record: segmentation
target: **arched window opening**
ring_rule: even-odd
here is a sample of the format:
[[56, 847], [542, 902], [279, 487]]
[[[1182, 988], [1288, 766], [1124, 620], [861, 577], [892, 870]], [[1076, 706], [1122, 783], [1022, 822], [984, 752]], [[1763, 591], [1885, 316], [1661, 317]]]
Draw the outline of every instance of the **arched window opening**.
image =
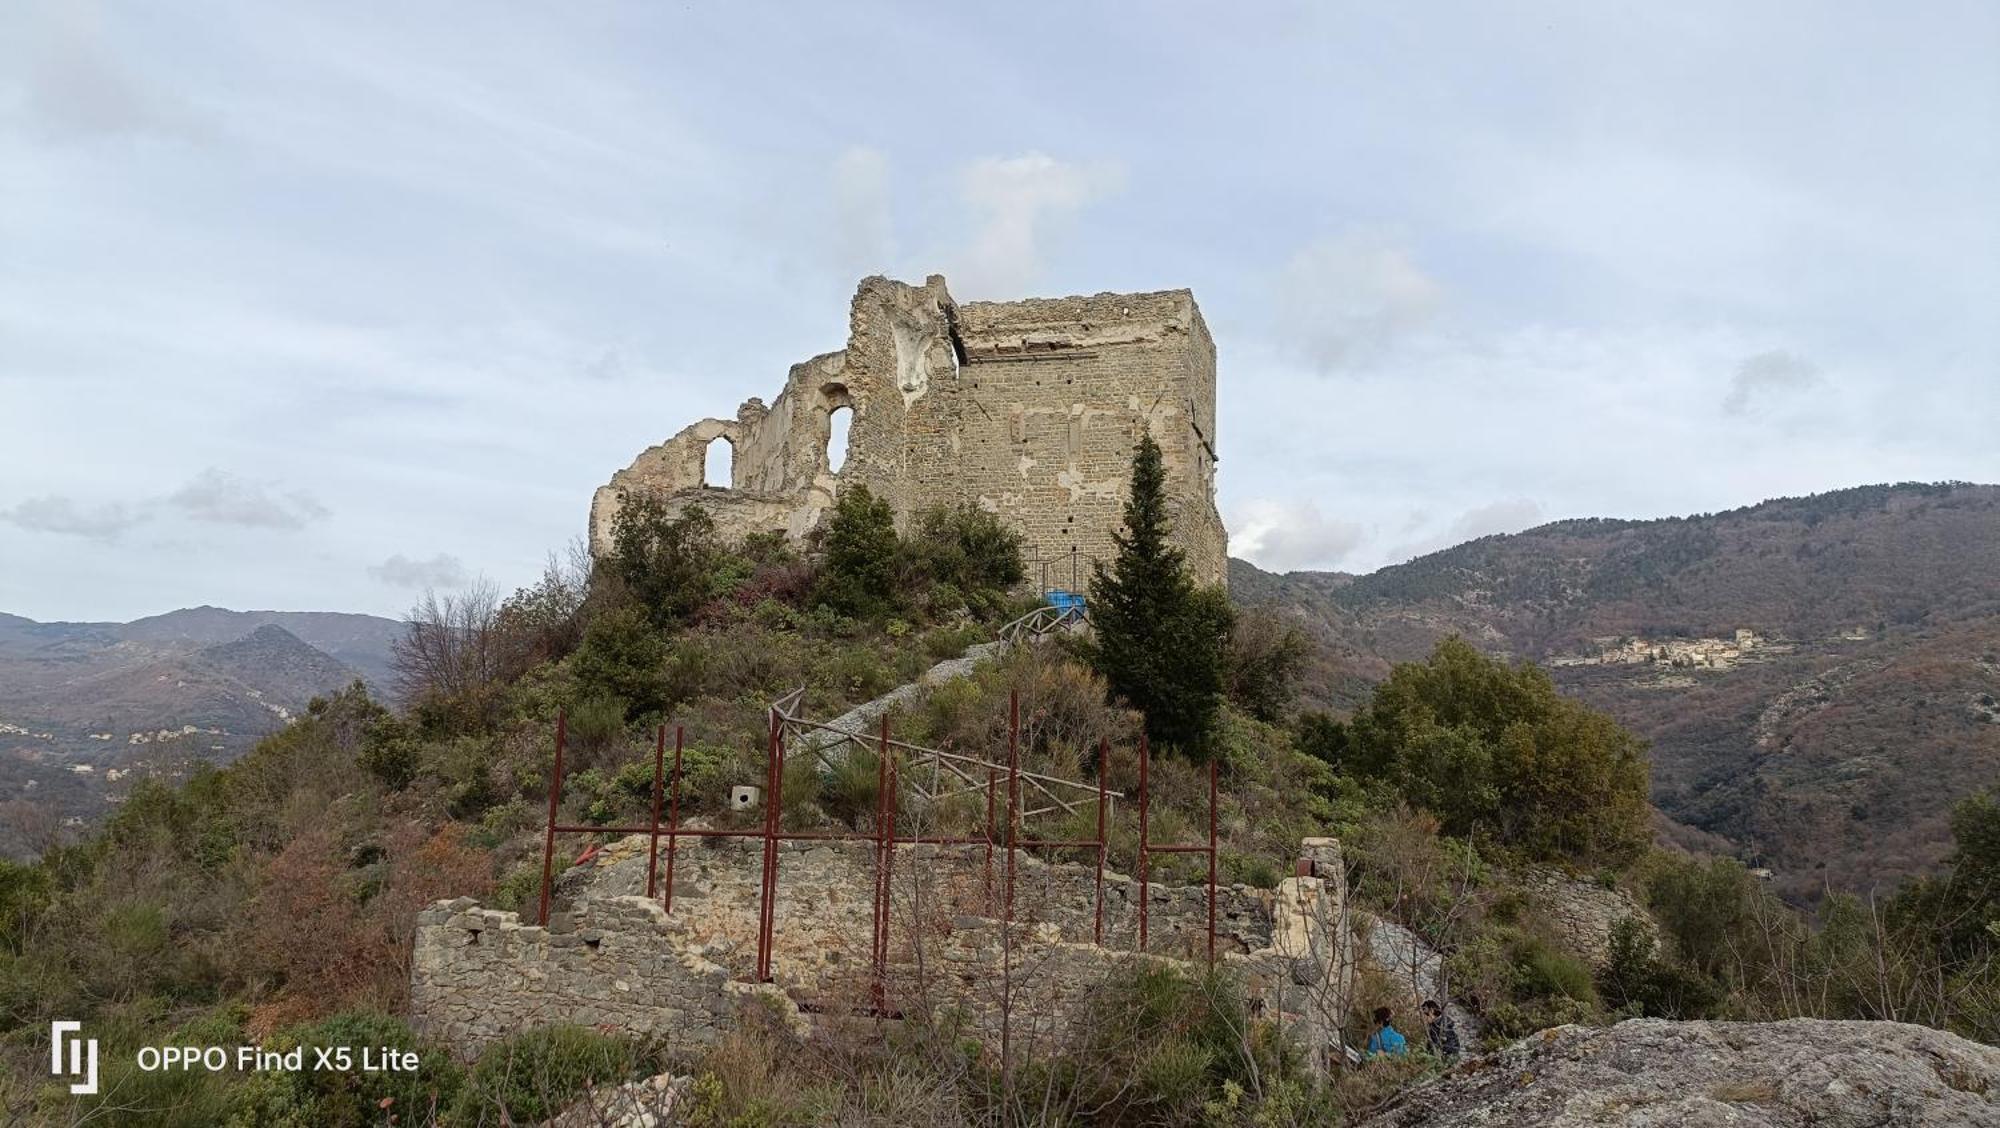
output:
[[704, 466], [704, 485], [728, 489], [733, 486], [733, 461], [734, 451], [733, 442], [725, 437], [710, 441], [705, 451]]
[[849, 433], [853, 412], [851, 407], [843, 405], [832, 409], [829, 414], [829, 434], [826, 455], [826, 463], [830, 473], [838, 473], [844, 465], [848, 451]]

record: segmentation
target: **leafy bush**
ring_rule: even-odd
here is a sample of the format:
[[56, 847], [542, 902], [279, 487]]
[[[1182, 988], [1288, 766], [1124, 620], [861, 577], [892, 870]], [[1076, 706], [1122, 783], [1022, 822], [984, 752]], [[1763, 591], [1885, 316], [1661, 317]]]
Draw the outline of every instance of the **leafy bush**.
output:
[[391, 790], [401, 790], [409, 786], [417, 777], [422, 761], [422, 743], [409, 727], [397, 718], [386, 716], [369, 727], [359, 754], [360, 765]]
[[918, 516], [914, 533], [904, 545], [905, 570], [916, 580], [932, 589], [932, 603], [942, 610], [954, 610], [987, 593], [1000, 593], [1024, 581], [1023, 536], [1001, 523], [995, 515], [970, 504], [953, 507], [933, 507]]
[[1230, 699], [1246, 712], [1260, 720], [1274, 723], [1282, 720], [1295, 704], [1298, 679], [1311, 652], [1311, 644], [1302, 631], [1281, 621], [1276, 614], [1263, 608], [1238, 614], [1230, 639], [1228, 658], [1228, 692]]
[[901, 544], [894, 525], [894, 511], [886, 500], [877, 499], [865, 485], [858, 484], [842, 489], [831, 516], [821, 530], [821, 546], [825, 554], [824, 567], [813, 602], [858, 620], [881, 616], [896, 606], [900, 597], [897, 574]]
[[648, 493], [625, 493], [613, 523], [612, 546], [604, 565], [655, 626], [669, 627], [683, 622], [719, 591], [729, 556], [720, 542], [712, 518], [701, 506], [689, 506], [676, 516], [662, 499]]
[[1425, 663], [1400, 663], [1346, 727], [1340, 758], [1343, 772], [1388, 780], [1411, 804], [1437, 814], [1447, 834], [1485, 834], [1536, 859], [1563, 858], [1609, 865], [1626, 865], [1642, 851], [1650, 834], [1646, 762], [1637, 739], [1607, 716], [1558, 694], [1546, 673], [1528, 663], [1509, 667], [1454, 637], [1441, 641]]
[[1596, 982], [1605, 1005], [1617, 1012], [1646, 1017], [1687, 1020], [1713, 1017], [1722, 992], [1713, 981], [1656, 956], [1656, 940], [1643, 922], [1627, 916], [1614, 924], [1610, 939], [1608, 962], [1598, 971]]
[[599, 614], [591, 622], [570, 665], [584, 697], [624, 701], [628, 719], [664, 712], [669, 706], [663, 669], [668, 654], [665, 641], [637, 608], [621, 607]]
[[[457, 1098], [465, 1076], [443, 1048], [420, 1042], [403, 1020], [379, 1014], [362, 1012], [341, 1014], [277, 1033], [265, 1047], [281, 1051], [303, 1046], [307, 1069], [274, 1074], [272, 1088], [257, 1095], [266, 1117], [277, 1107], [299, 1111], [298, 1123], [331, 1128], [366, 1128], [394, 1115], [398, 1123], [421, 1124], [429, 1122], [436, 1111], [449, 1110]], [[315, 1047], [346, 1047], [357, 1056], [365, 1046], [418, 1053], [419, 1070], [361, 1072], [358, 1056], [351, 1071], [312, 1070]]]
[[1591, 971], [1583, 962], [1537, 938], [1529, 938], [1518, 944], [1512, 954], [1515, 997], [1524, 1000], [1558, 997], [1595, 1005], [1597, 998]]
[[487, 1046], [468, 1076], [454, 1107], [454, 1119], [468, 1123], [531, 1123], [553, 1116], [594, 1085], [621, 1082], [634, 1075], [642, 1059], [633, 1043], [574, 1025], [559, 1025], [528, 1030]]

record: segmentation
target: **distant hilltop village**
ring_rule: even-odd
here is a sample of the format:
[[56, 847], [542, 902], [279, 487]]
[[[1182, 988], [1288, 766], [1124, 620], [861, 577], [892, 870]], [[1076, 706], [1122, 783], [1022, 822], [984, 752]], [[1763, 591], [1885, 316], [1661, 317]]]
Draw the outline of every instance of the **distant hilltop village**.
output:
[[1604, 665], [1661, 665], [1680, 668], [1728, 669], [1744, 661], [1763, 656], [1758, 652], [1789, 651], [1791, 646], [1774, 642], [1747, 628], [1735, 629], [1733, 639], [1711, 638], [1650, 640], [1641, 637], [1601, 638], [1592, 640], [1600, 649], [1592, 654], [1555, 656], [1548, 663], [1556, 667]]
[[[731, 419], [700, 419], [644, 453], [596, 492], [590, 510], [592, 550], [606, 551], [623, 498], [638, 491], [657, 495], [674, 513], [699, 504], [728, 538], [773, 531], [799, 538], [815, 527], [843, 489], [862, 483], [893, 507], [900, 526], [931, 506], [977, 505], [1024, 535], [1031, 562], [1056, 562], [1053, 586], [1068, 586], [1071, 563], [1110, 558], [1129, 484], [1130, 460], [1141, 435], [1150, 433], [1162, 448], [1175, 538], [1199, 580], [1220, 585], [1226, 577], [1226, 535], [1216, 505], [1215, 347], [1189, 290], [958, 304], [935, 274], [919, 287], [875, 276], [862, 280], [852, 301], [847, 346], [794, 365], [775, 400], [748, 399]], [[727, 486], [704, 484], [708, 446], [729, 442], [733, 457]], [[844, 461], [832, 457], [833, 416], [851, 410]]]

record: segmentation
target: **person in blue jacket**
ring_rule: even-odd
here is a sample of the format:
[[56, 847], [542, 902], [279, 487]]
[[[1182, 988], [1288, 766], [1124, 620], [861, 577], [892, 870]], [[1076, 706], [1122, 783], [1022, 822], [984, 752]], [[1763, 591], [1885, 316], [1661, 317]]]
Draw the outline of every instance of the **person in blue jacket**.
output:
[[1378, 1007], [1374, 1013], [1376, 1029], [1366, 1044], [1366, 1056], [1404, 1056], [1407, 1052], [1407, 1042], [1404, 1036], [1392, 1026], [1392, 1010], [1387, 1007]]

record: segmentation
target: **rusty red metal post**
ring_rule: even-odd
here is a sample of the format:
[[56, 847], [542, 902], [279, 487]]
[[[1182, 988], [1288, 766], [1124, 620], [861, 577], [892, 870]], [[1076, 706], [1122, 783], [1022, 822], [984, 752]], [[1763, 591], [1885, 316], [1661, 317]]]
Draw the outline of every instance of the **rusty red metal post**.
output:
[[881, 736], [878, 745], [878, 785], [875, 832], [876, 842], [876, 863], [871, 940], [872, 996], [878, 1010], [884, 1003], [886, 913], [887, 863], [890, 831], [888, 813], [889, 794], [888, 719], [886, 714], [882, 717]]
[[668, 837], [663, 908], [667, 912], [671, 913], [678, 837], [678, 812], [681, 798], [684, 727], [676, 726], [667, 839]]
[[664, 753], [665, 733], [664, 725], [659, 725], [656, 731], [656, 750], [653, 780], [646, 893], [649, 899], [655, 895], [658, 852], [659, 825], [663, 798]]
[[1209, 803], [1208, 852], [1207, 958], [1211, 968], [1215, 961], [1217, 889], [1217, 856], [1218, 766], [1215, 760], [1211, 759], [1208, 766]]
[[883, 838], [881, 912], [878, 942], [876, 989], [878, 1014], [888, 1013], [887, 976], [893, 908], [893, 864], [896, 841], [899, 771], [889, 745], [889, 720], [885, 714], [882, 724], [881, 756], [886, 766], [886, 786], [883, 805], [884, 817]]
[[1094, 903], [1094, 943], [1101, 946], [1103, 942], [1103, 887], [1107, 856], [1106, 807], [1106, 779], [1110, 750], [1108, 738], [1102, 738], [1096, 768], [1097, 786], [1096, 865]]
[[996, 830], [997, 771], [989, 768], [987, 785], [986, 838], [984, 853], [984, 894], [986, 911], [990, 914], [994, 907], [994, 841]]
[[1019, 805], [1019, 711], [1018, 690], [1012, 690], [1010, 696], [1008, 762], [1008, 825], [1004, 901], [1004, 920], [1009, 926], [1013, 921], [1013, 915], [1016, 871], [1016, 846], [1021, 824]]
[[552, 878], [553, 850], [562, 780], [566, 732], [566, 711], [559, 709], [557, 721], [555, 751], [545, 836], [545, 851], [539, 904], [538, 921], [543, 927], [548, 924]]
[[778, 839], [777, 815], [780, 807], [779, 787], [781, 776], [782, 744], [782, 721], [775, 707], [771, 712], [769, 742], [767, 758], [767, 787], [765, 797], [764, 842], [756, 971], [757, 982], [769, 982], [775, 901]]
[[1149, 747], [1146, 734], [1141, 732], [1139, 752], [1139, 810], [1140, 836], [1138, 856], [1139, 930], [1139, 950], [1143, 952], [1147, 950], [1149, 889], [1148, 885], [1149, 813]]

